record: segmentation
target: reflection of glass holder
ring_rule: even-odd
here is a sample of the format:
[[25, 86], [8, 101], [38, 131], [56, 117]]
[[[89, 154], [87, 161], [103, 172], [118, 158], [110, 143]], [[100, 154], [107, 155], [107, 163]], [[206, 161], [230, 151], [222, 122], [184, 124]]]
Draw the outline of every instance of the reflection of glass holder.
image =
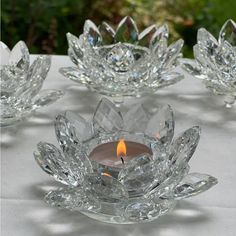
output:
[[41, 107], [49, 104], [57, 100], [62, 96], [62, 92], [58, 90], [41, 90], [44, 81], [50, 68], [51, 62], [51, 58], [48, 56], [39, 56], [30, 66], [29, 52], [27, 47], [24, 42], [20, 41], [14, 47], [11, 52], [9, 49], [3, 42], [0, 42], [1, 68], [0, 66], [1, 80], [1, 98], [0, 102], [1, 118], [1, 126], [6, 126], [11, 125], [25, 117], [29, 116], [32, 112]]
[[154, 93], [160, 88], [176, 83], [184, 77], [175, 70], [178, 58], [182, 57], [181, 52], [183, 45], [183, 40], [181, 39], [168, 46], [167, 43], [169, 33], [167, 25], [159, 27], [152, 25], [139, 34], [137, 27], [133, 19], [129, 17], [125, 17], [119, 24], [115, 32], [108, 24], [103, 22], [98, 28], [92, 21], [87, 20], [84, 25], [84, 32], [78, 38], [70, 33], [67, 34], [68, 43], [69, 45], [68, 54], [76, 67], [68, 67], [60, 68], [60, 72], [66, 77], [74, 81], [85, 85], [91, 90], [104, 95], [111, 96], [117, 104], [122, 103], [124, 96], [134, 96], [138, 97], [144, 94]]
[[173, 140], [174, 128], [173, 112], [169, 106], [158, 107], [154, 114], [145, 109], [142, 105], [136, 105], [123, 116], [112, 102], [103, 98], [98, 105], [93, 117], [93, 121], [89, 122], [77, 114], [68, 111], [63, 115], [58, 115], [55, 122], [55, 132], [62, 151], [53, 145], [42, 141], [38, 145], [38, 150], [34, 153], [36, 161], [44, 171], [67, 186], [48, 193], [45, 198], [46, 202], [51, 206], [78, 211], [92, 218], [109, 223], [126, 224], [151, 221], [173, 209], [177, 200], [193, 196], [205, 191], [217, 183], [216, 178], [205, 174], [195, 173], [188, 173], [189, 169], [188, 162], [196, 149], [200, 136], [200, 127], [192, 127]]
[[182, 59], [181, 63], [184, 69], [195, 77], [203, 80], [203, 82], [208, 89], [215, 94], [225, 96], [225, 101], [226, 107], [231, 108], [234, 103], [236, 99], [236, 23], [232, 20], [228, 20], [222, 27], [219, 35], [218, 40], [205, 29], [203, 28], [198, 30], [197, 40], [197, 44], [193, 47], [195, 60], [189, 59]]

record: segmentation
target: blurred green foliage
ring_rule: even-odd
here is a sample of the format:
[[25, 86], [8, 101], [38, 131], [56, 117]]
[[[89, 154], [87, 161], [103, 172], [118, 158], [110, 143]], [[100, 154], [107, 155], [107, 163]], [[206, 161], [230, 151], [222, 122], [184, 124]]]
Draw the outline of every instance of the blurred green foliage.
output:
[[115, 26], [124, 16], [129, 15], [133, 17], [141, 30], [151, 24], [155, 23], [159, 25], [165, 22], [168, 23], [171, 33], [171, 40], [181, 37], [185, 40], [184, 54], [187, 56], [192, 56], [192, 47], [196, 41], [197, 28], [205, 27], [216, 36], [225, 20], [229, 18], [236, 19], [236, 1], [234, 0], [170, 0], [124, 0], [122, 1], [116, 0], [22, 0], [2, 0], [1, 19], [2, 24], [1, 33], [1, 39], [11, 48], [18, 40], [24, 40], [30, 49], [30, 53], [67, 54], [67, 43], [65, 35], [68, 32], [78, 35], [82, 33], [84, 21], [91, 18], [98, 26], [101, 21], [107, 21]]

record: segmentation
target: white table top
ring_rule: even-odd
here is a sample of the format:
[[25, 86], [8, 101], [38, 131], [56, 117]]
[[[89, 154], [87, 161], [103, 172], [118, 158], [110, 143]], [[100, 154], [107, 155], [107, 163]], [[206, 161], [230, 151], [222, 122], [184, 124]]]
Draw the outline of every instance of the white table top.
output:
[[191, 171], [195, 171], [210, 174], [218, 178], [219, 183], [208, 191], [198, 196], [179, 202], [175, 211], [150, 223], [133, 225], [116, 225], [101, 223], [91, 219], [77, 212], [70, 212], [49, 207], [44, 203], [43, 198], [46, 192], [60, 185], [41, 170], [34, 160], [32, 152], [36, 149], [36, 144], [41, 140], [57, 144], [54, 132], [53, 121], [55, 115], [64, 110], [74, 110], [87, 117], [92, 114], [101, 96], [91, 92], [59, 74], [58, 69], [63, 66], [72, 65], [67, 56], [53, 56], [51, 69], [43, 87], [61, 89], [66, 93], [64, 97], [53, 104], [40, 110], [32, 117], [14, 127], [2, 129], [1, 182], [1, 207], [2, 225], [1, 230], [2, 236], [47, 236], [51, 235], [72, 236], [88, 236], [92, 235], [101, 236], [134, 236], [144, 235], [149, 236], [159, 235], [164, 236], [206, 236], [236, 236], [236, 230], [236, 106], [231, 110], [223, 107], [221, 97], [211, 96], [201, 83], [202, 82], [188, 76], [184, 80], [153, 95], [140, 99], [125, 99], [126, 106], [140, 102], [150, 106], [160, 103], [167, 103], [171, 105], [175, 113], [176, 129], [176, 134], [194, 125], [199, 125], [203, 128], [199, 145], [194, 155], [190, 161]]

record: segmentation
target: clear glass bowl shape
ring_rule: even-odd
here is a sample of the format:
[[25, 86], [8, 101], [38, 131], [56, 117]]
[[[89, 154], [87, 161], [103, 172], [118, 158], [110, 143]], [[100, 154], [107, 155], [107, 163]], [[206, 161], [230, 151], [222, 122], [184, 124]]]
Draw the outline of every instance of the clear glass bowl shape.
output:
[[[151, 112], [141, 105], [137, 105], [131, 108], [126, 114], [122, 115], [112, 102], [103, 98], [98, 105], [91, 121], [86, 120], [78, 114], [68, 111], [57, 116], [55, 122], [55, 131], [61, 150], [52, 144], [41, 142], [37, 144], [37, 151], [34, 152], [35, 160], [44, 171], [66, 186], [51, 191], [45, 196], [45, 200], [49, 205], [69, 210], [78, 211], [92, 218], [109, 223], [128, 224], [151, 221], [172, 210], [178, 200], [196, 195], [207, 190], [217, 183], [217, 179], [207, 174], [195, 173], [189, 173], [190, 168], [188, 163], [196, 148], [200, 137], [200, 128], [196, 126], [192, 127], [173, 139], [174, 131], [174, 124], [173, 113], [169, 105], [157, 107], [155, 112]], [[126, 141], [131, 141], [143, 144], [150, 148], [152, 154], [141, 153], [125, 164], [119, 170], [98, 163], [90, 158], [90, 153], [99, 145], [122, 139]]]
[[235, 101], [236, 97], [236, 23], [230, 19], [225, 22], [220, 31], [219, 35], [218, 40], [210, 33], [206, 29], [202, 28], [198, 30], [197, 39], [197, 44], [193, 47], [194, 55], [194, 59], [180, 59], [180, 63], [185, 70], [197, 78], [201, 79], [207, 88], [214, 94], [220, 95], [224, 95], [225, 99], [224, 100], [226, 107], [231, 108]]
[[127, 16], [121, 20], [117, 27], [116, 31], [108, 24], [104, 22], [98, 27], [90, 20], [86, 20], [84, 26], [83, 33], [79, 37], [67, 32], [67, 38], [69, 46], [68, 55], [76, 67], [64, 67], [59, 70], [64, 76], [74, 81], [85, 85], [91, 90], [101, 94], [113, 97], [115, 102], [121, 100], [125, 96], [141, 96], [142, 94], [155, 93], [158, 89], [176, 83], [184, 77], [175, 70], [177, 65], [178, 58], [182, 57], [181, 50], [183, 46], [183, 40], [180, 39], [168, 46], [168, 35], [169, 37], [168, 27], [166, 24], [159, 27], [153, 24], [140, 33], [134, 21], [131, 17]]
[[0, 52], [1, 58], [0, 67], [1, 79], [0, 83], [1, 89], [1, 98], [0, 102], [1, 114], [1, 126], [6, 126], [14, 124], [18, 121], [30, 115], [35, 110], [52, 103], [61, 97], [64, 94], [58, 90], [42, 90], [43, 83], [47, 75], [50, 68], [51, 62], [50, 56], [44, 55], [38, 56], [30, 66], [30, 57], [28, 49], [24, 42], [20, 41], [15, 45], [11, 51], [4, 43], [0, 41]]

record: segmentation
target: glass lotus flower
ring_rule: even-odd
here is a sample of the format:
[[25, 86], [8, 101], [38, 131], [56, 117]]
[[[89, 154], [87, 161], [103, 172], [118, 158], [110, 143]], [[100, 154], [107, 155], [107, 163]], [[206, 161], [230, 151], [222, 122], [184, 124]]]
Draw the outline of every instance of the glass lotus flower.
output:
[[[141, 105], [136, 105], [123, 116], [113, 103], [106, 99], [102, 99], [98, 105], [91, 122], [75, 113], [68, 111], [57, 116], [55, 122], [55, 131], [61, 150], [52, 144], [44, 142], [38, 143], [38, 150], [34, 152], [35, 159], [43, 170], [66, 186], [56, 190], [50, 191], [44, 198], [49, 205], [80, 212], [92, 218], [106, 222], [122, 224], [127, 224], [151, 221], [173, 209], [177, 200], [193, 196], [205, 191], [217, 183], [217, 179], [207, 174], [189, 173], [189, 161], [197, 147], [200, 136], [200, 128], [196, 126], [187, 130], [174, 139], [174, 124], [173, 113], [170, 106], [161, 106], [156, 109], [155, 113], [151, 113]], [[117, 141], [122, 138], [127, 141], [132, 141], [144, 144], [150, 149], [152, 154], [142, 153], [136, 156], [115, 172], [112, 168], [98, 163], [89, 157], [94, 148], [101, 144]]]
[[[182, 75], [174, 70], [177, 63], [177, 58], [181, 57], [181, 50], [183, 46], [183, 40], [181, 39], [168, 46], [167, 44], [168, 34], [168, 28], [166, 24], [159, 27], [152, 25], [145, 29], [143, 32], [139, 33], [136, 25], [134, 21], [131, 17], [125, 17], [120, 22], [115, 32], [112, 27], [104, 22], [98, 27], [90, 20], [85, 21], [83, 33], [79, 38], [67, 32], [67, 38], [69, 46], [68, 55], [76, 67], [65, 67], [60, 69], [61, 74], [80, 84], [84, 84], [93, 91], [116, 98], [123, 98], [123, 96], [139, 96], [145, 93], [151, 93], [155, 92], [160, 88], [173, 84], [182, 79]], [[120, 99], [114, 99], [115, 102]]]
[[221, 29], [219, 35], [218, 40], [207, 31], [206, 29], [202, 28], [198, 30], [197, 39], [197, 44], [193, 47], [195, 60], [189, 59], [182, 59], [181, 61], [184, 69], [190, 73], [194, 76], [203, 80], [203, 82], [209, 90], [216, 94], [225, 95], [225, 102], [227, 107], [231, 107], [235, 101], [236, 97], [236, 23], [232, 20], [227, 20]]
[[62, 92], [57, 90], [41, 90], [44, 81], [50, 68], [51, 62], [50, 56], [38, 56], [36, 60], [30, 65], [29, 52], [27, 47], [23, 41], [19, 41], [10, 52], [9, 48], [2, 42], [0, 42], [1, 64], [0, 62], [1, 82], [1, 98], [0, 102], [1, 112], [1, 126], [6, 126], [14, 123], [31, 114], [32, 112], [41, 107], [49, 104], [57, 100], [62, 96]]

